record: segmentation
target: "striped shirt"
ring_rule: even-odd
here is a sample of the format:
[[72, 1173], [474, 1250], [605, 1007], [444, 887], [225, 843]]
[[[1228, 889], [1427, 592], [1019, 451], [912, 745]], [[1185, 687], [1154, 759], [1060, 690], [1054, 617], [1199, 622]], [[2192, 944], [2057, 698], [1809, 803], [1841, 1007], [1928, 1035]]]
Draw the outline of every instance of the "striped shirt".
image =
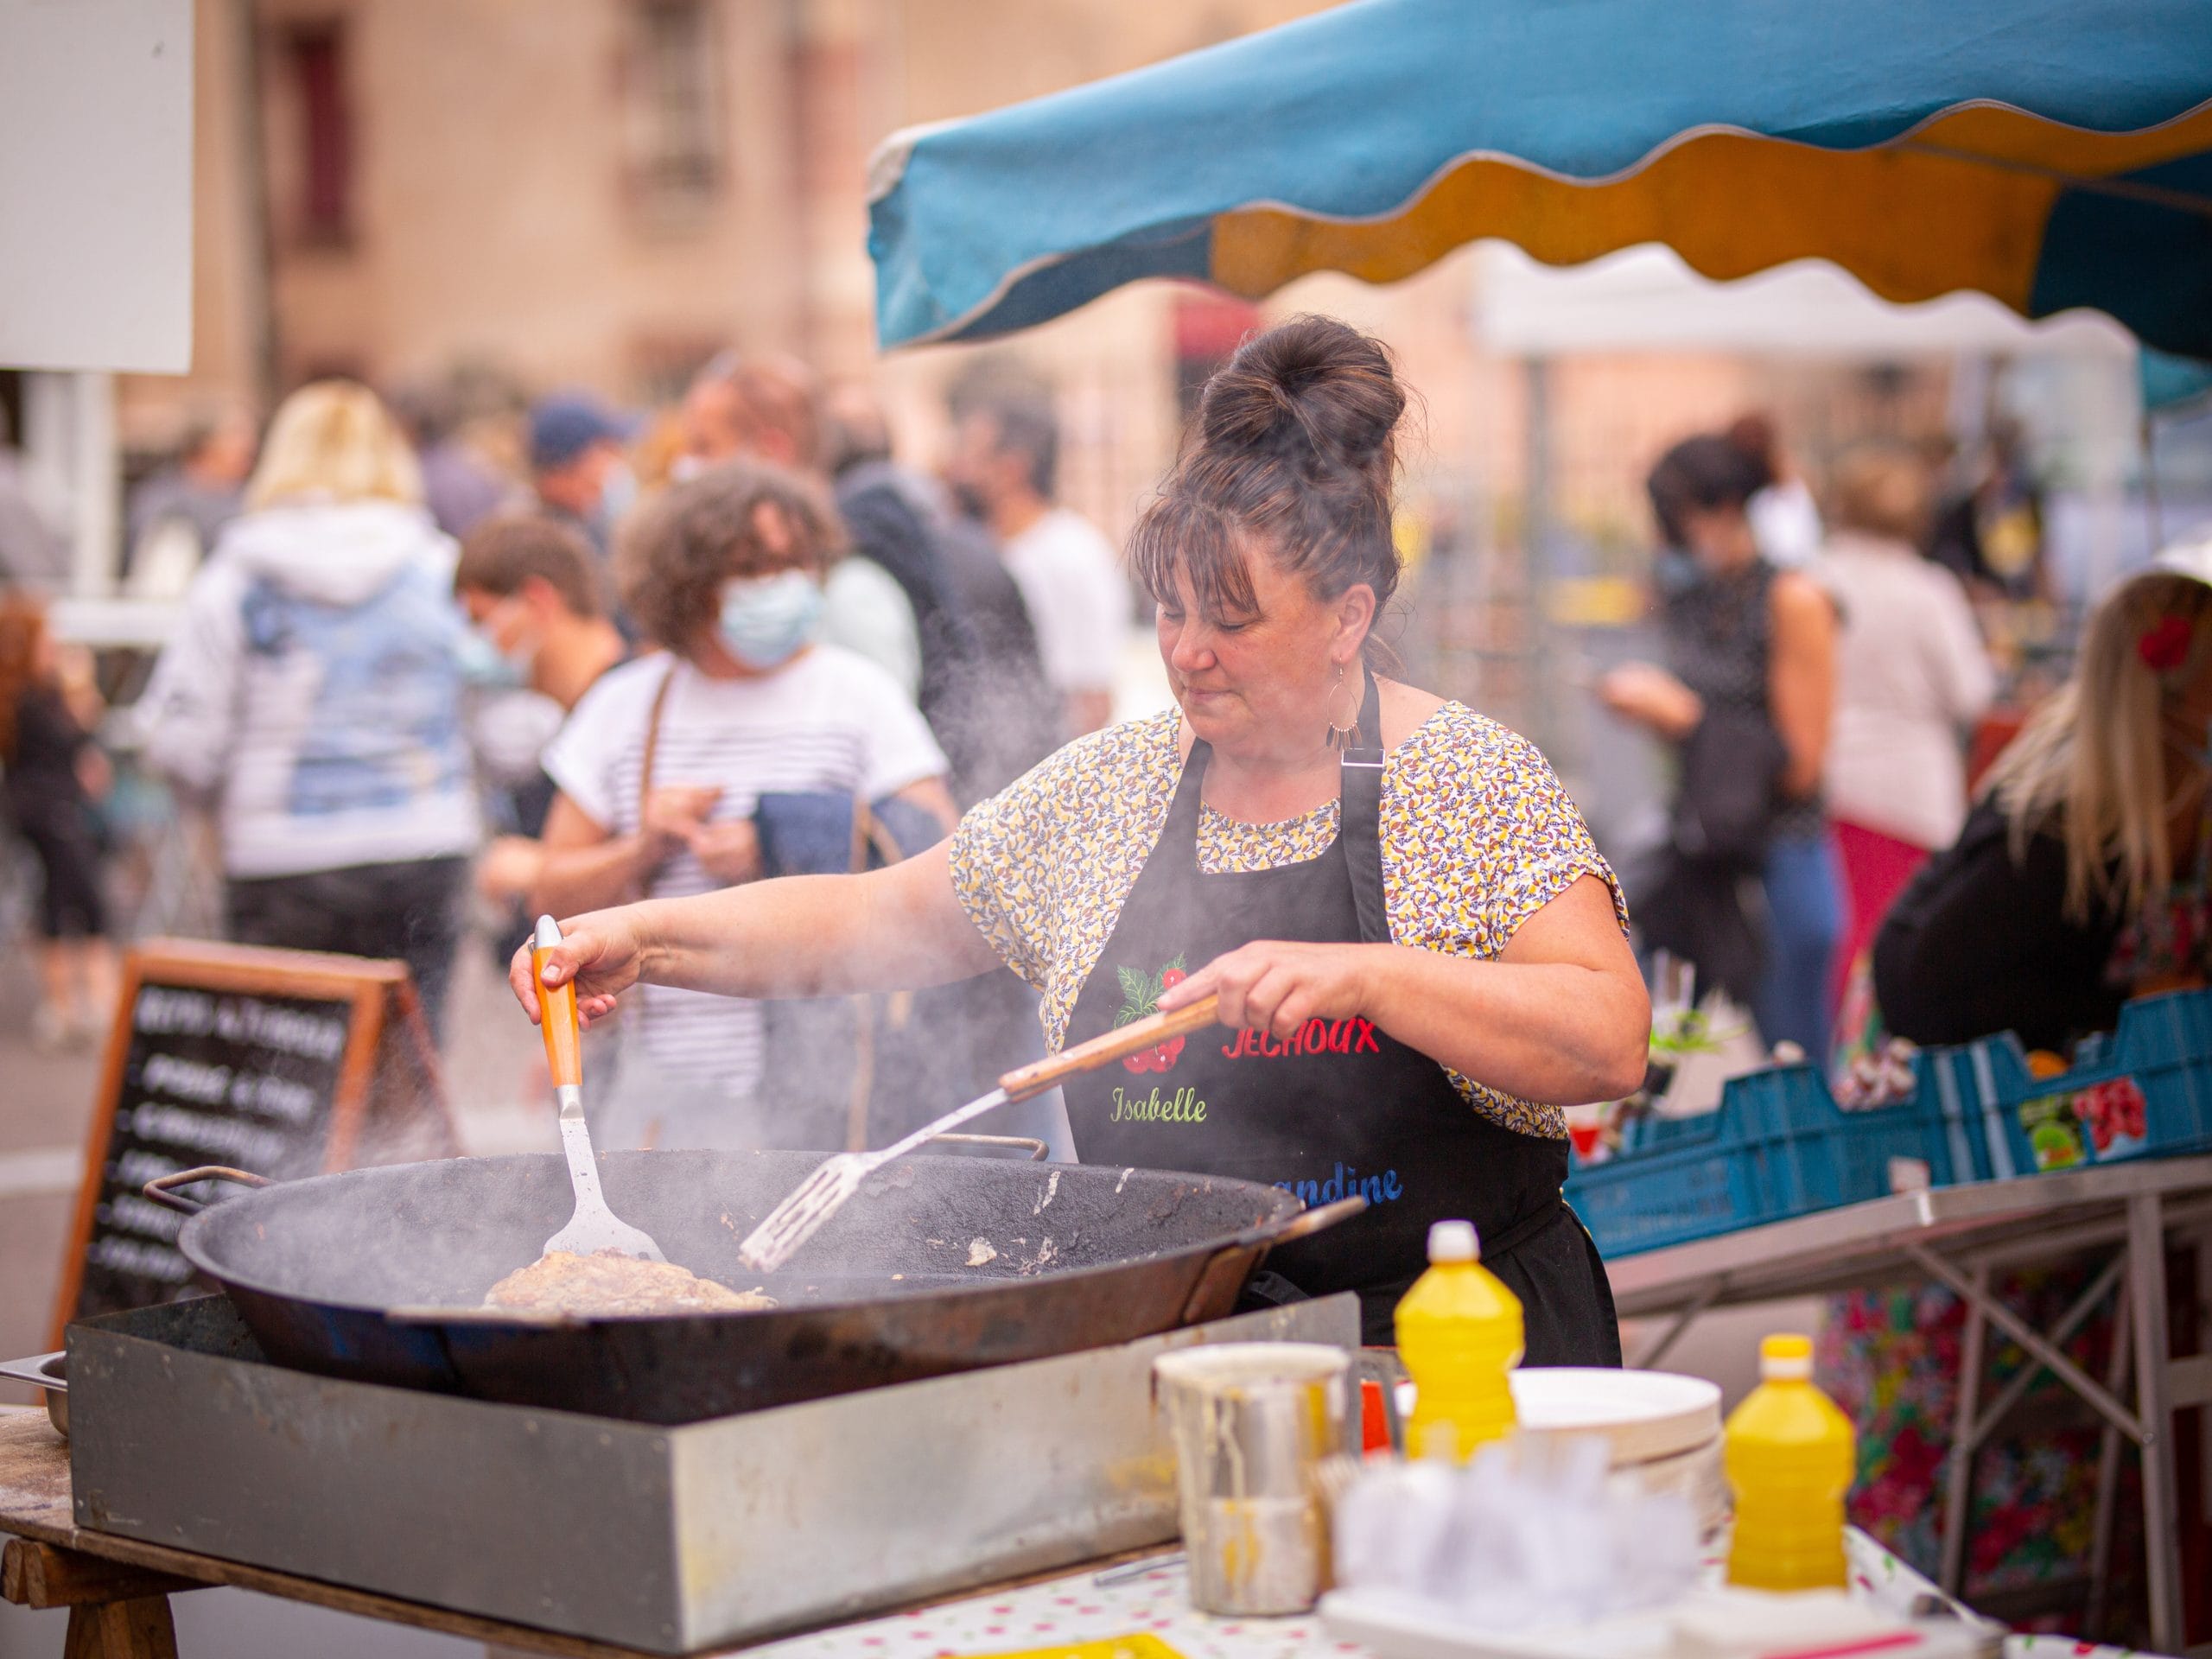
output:
[[[674, 679], [662, 709], [652, 785], [710, 785], [722, 791], [708, 816], [715, 823], [748, 818], [764, 793], [828, 792], [872, 802], [946, 770], [945, 760], [914, 705], [882, 669], [839, 647], [817, 644], [777, 672], [756, 678], [713, 679], [662, 652], [617, 667], [594, 683], [544, 754], [544, 768], [571, 802], [612, 836], [632, 835], [639, 827], [641, 772], [652, 703], [673, 664]], [[646, 986], [636, 996], [640, 1041], [658, 1069], [673, 1080], [739, 1103], [752, 1098], [761, 1078], [763, 1020], [757, 1003], [660, 986]], [[646, 897], [701, 895], [721, 885], [688, 850], [678, 849], [650, 880]]]

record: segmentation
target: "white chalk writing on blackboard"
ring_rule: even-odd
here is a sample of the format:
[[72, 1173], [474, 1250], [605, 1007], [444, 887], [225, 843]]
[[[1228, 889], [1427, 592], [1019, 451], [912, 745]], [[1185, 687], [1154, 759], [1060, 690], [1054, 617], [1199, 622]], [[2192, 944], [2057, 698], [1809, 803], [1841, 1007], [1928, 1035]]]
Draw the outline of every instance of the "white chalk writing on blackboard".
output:
[[245, 1042], [320, 1061], [334, 1062], [344, 1052], [349, 1026], [343, 1015], [317, 1014], [270, 1004], [249, 996], [218, 996], [203, 992], [145, 985], [141, 988], [133, 1010], [132, 1027], [144, 1035], [215, 1035], [229, 1041]]
[[191, 1147], [248, 1165], [273, 1162], [283, 1156], [289, 1143], [284, 1135], [232, 1118], [219, 1117], [147, 1102], [136, 1107], [126, 1117], [135, 1134], [149, 1140]]

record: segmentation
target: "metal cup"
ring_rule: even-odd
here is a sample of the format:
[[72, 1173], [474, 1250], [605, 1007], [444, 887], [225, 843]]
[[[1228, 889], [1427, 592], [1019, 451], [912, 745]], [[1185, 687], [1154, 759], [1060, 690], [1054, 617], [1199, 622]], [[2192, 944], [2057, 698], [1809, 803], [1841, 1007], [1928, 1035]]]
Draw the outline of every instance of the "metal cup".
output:
[[1156, 1401], [1166, 1416], [1177, 1456], [1180, 1515], [1192, 1604], [1205, 1612], [1248, 1616], [1298, 1613], [1312, 1608], [1330, 1578], [1329, 1520], [1317, 1478], [1322, 1462], [1344, 1448], [1350, 1356], [1341, 1349], [1313, 1344], [1254, 1343], [1210, 1345], [1164, 1355], [1154, 1362]]

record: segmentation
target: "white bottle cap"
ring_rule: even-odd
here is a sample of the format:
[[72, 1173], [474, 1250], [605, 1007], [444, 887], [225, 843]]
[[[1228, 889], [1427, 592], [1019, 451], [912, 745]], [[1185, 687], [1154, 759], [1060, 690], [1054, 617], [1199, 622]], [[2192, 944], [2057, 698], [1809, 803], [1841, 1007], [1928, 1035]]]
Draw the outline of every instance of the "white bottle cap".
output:
[[1432, 1263], [1473, 1262], [1479, 1259], [1479, 1245], [1476, 1229], [1471, 1222], [1461, 1220], [1444, 1220], [1433, 1224], [1428, 1234], [1427, 1257]]
[[1762, 1381], [1809, 1380], [1813, 1374], [1813, 1342], [1808, 1336], [1785, 1333], [1767, 1336], [1761, 1343], [1759, 1369]]

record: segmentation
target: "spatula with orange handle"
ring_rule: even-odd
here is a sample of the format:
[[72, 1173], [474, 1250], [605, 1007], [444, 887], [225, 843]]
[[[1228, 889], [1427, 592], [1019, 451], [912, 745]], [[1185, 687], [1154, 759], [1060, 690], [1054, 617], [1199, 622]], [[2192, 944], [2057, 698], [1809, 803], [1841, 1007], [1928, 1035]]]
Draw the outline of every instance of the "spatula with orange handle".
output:
[[552, 989], [543, 981], [546, 953], [563, 940], [559, 927], [550, 915], [539, 917], [532, 941], [532, 965], [545, 1048], [558, 1103], [561, 1135], [575, 1195], [575, 1208], [569, 1222], [545, 1242], [544, 1254], [563, 1250], [585, 1255], [605, 1249], [663, 1263], [667, 1258], [651, 1235], [616, 1217], [607, 1205], [582, 1108], [580, 1023], [574, 981]]

